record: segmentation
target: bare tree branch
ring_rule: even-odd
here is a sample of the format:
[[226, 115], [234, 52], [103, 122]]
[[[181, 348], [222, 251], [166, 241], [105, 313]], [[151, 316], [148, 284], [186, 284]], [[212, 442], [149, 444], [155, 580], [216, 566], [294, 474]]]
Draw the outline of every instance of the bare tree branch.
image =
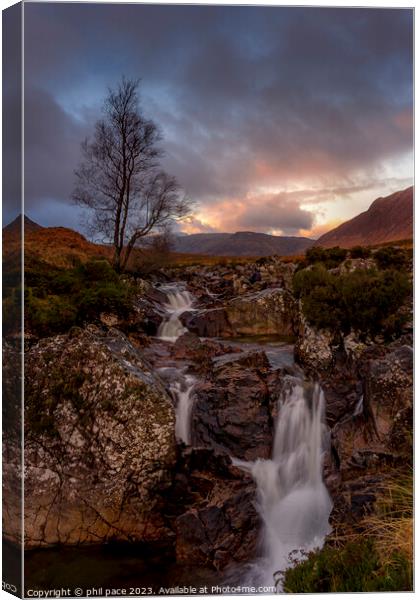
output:
[[109, 89], [103, 108], [103, 118], [96, 123], [93, 139], [84, 141], [81, 146], [83, 159], [75, 173], [76, 183], [72, 197], [76, 203], [86, 209], [89, 216], [91, 232], [99, 233], [112, 242], [114, 249], [114, 266], [119, 272], [125, 269], [132, 250], [140, 240], [153, 232], [166, 229], [171, 222], [181, 219], [190, 212], [190, 203], [182, 193], [176, 179], [160, 169], [159, 162], [162, 152], [158, 145], [161, 140], [159, 130], [154, 122], [145, 118], [139, 108], [138, 93], [139, 81], [123, 78], [116, 89]]

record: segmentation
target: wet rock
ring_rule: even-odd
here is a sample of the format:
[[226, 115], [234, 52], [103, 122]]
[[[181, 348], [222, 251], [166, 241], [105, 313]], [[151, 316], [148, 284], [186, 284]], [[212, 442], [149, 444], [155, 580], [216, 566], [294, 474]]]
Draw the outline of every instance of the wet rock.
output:
[[232, 331], [226, 315], [226, 311], [222, 308], [213, 308], [215, 309], [202, 310], [194, 312], [187, 312], [180, 316], [180, 320], [187, 329], [201, 337], [228, 337], [232, 335]]
[[284, 289], [274, 288], [237, 297], [226, 304], [227, 317], [234, 335], [268, 335], [272, 334], [283, 335], [295, 335], [298, 321], [298, 305], [290, 292]]
[[240, 355], [220, 364], [216, 363], [212, 372], [205, 381], [198, 384], [195, 389], [196, 400], [193, 407], [192, 418], [192, 435], [193, 445], [209, 447], [228, 452], [235, 457], [247, 460], [270, 457], [272, 438], [272, 424], [269, 389], [267, 379], [270, 370], [267, 356], [262, 352], [249, 352]]
[[[26, 354], [25, 461], [26, 465], [25, 540], [27, 548], [57, 544], [86, 544], [110, 541], [167, 541], [173, 535], [162, 520], [162, 494], [171, 484], [175, 459], [174, 414], [171, 401], [159, 380], [153, 375], [148, 364], [122, 334], [114, 330], [105, 333], [90, 325], [86, 330], [43, 340]], [[16, 523], [16, 531], [9, 536], [16, 538], [20, 524]]]
[[178, 338], [173, 346], [172, 351], [174, 358], [184, 360], [191, 360], [198, 366], [199, 370], [206, 370], [211, 368], [213, 358], [230, 353], [241, 353], [241, 349], [208, 339], [202, 339], [193, 333], [187, 332]]
[[373, 511], [376, 500], [381, 493], [383, 485], [386, 480], [386, 475], [379, 473], [372, 475], [361, 475], [359, 472], [359, 476], [349, 482], [345, 482], [341, 487], [339, 491], [335, 494], [333, 510], [330, 516], [330, 522], [333, 526], [335, 532], [331, 535], [333, 540], [335, 535], [344, 536], [358, 531], [362, 531], [361, 521]]
[[182, 467], [188, 475], [186, 479], [191, 504], [187, 510], [175, 518], [177, 563], [206, 566], [220, 570], [233, 563], [249, 560], [255, 555], [258, 536], [259, 519], [255, 506], [255, 484], [249, 475], [232, 466], [228, 455], [199, 448], [184, 450]]
[[134, 314], [126, 328], [130, 330], [137, 329], [149, 335], [153, 336], [157, 334], [159, 327], [163, 320], [164, 316], [164, 312], [163, 308], [145, 297], [137, 297], [133, 307]]

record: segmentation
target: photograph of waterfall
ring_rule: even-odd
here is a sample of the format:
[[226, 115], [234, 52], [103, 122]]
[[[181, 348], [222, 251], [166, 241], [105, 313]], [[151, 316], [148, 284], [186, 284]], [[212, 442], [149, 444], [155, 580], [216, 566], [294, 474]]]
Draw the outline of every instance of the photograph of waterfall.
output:
[[61, 1], [11, 3], [3, 12], [3, 591], [24, 599], [130, 597], [414, 592], [413, 454], [414, 156], [414, 9], [385, 6], [250, 4], [71, 2]]

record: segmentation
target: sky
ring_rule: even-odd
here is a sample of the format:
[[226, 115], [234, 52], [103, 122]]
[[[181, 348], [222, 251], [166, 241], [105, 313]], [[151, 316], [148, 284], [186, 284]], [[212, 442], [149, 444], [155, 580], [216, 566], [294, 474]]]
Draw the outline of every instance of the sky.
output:
[[[413, 184], [413, 150], [412, 11], [407, 9], [298, 8], [276, 7], [29, 3], [25, 5], [25, 203], [27, 215], [44, 226], [65, 225], [82, 231], [79, 209], [71, 203], [75, 169], [80, 161], [80, 142], [91, 134], [109, 87], [115, 87], [122, 75], [140, 79], [141, 111], [159, 125], [163, 136], [164, 168], [177, 178], [188, 197], [194, 201], [194, 212], [181, 228], [186, 233], [251, 230], [279, 235], [300, 235], [315, 237], [368, 208], [373, 200]], [[13, 93], [4, 100], [14, 105]]]

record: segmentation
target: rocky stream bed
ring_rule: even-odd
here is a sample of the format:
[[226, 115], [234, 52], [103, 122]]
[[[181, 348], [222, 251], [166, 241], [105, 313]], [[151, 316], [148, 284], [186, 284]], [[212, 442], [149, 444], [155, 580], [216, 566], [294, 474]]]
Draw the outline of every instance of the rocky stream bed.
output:
[[[289, 553], [308, 550], [357, 527], [360, 520], [372, 507], [388, 469], [405, 461], [410, 444], [401, 433], [412, 426], [412, 333], [408, 330], [392, 344], [362, 343], [350, 334], [339, 343], [325, 332], [313, 330], [305, 321], [290, 288], [295, 265], [266, 260], [257, 265], [223, 268], [169, 270], [161, 280], [136, 282], [138, 293], [133, 316], [123, 323], [113, 314], [101, 314], [101, 322], [29, 345], [25, 357], [26, 396], [25, 433], [25, 537], [27, 577], [31, 587], [47, 588], [80, 582], [81, 587], [165, 586], [258, 585], [273, 586], [273, 573], [289, 566]], [[12, 510], [16, 498], [10, 498], [5, 536], [13, 544], [19, 537], [19, 520]], [[11, 436], [4, 448], [7, 471], [17, 467], [16, 440]], [[12, 360], [14, 349], [6, 345], [5, 361]]]

